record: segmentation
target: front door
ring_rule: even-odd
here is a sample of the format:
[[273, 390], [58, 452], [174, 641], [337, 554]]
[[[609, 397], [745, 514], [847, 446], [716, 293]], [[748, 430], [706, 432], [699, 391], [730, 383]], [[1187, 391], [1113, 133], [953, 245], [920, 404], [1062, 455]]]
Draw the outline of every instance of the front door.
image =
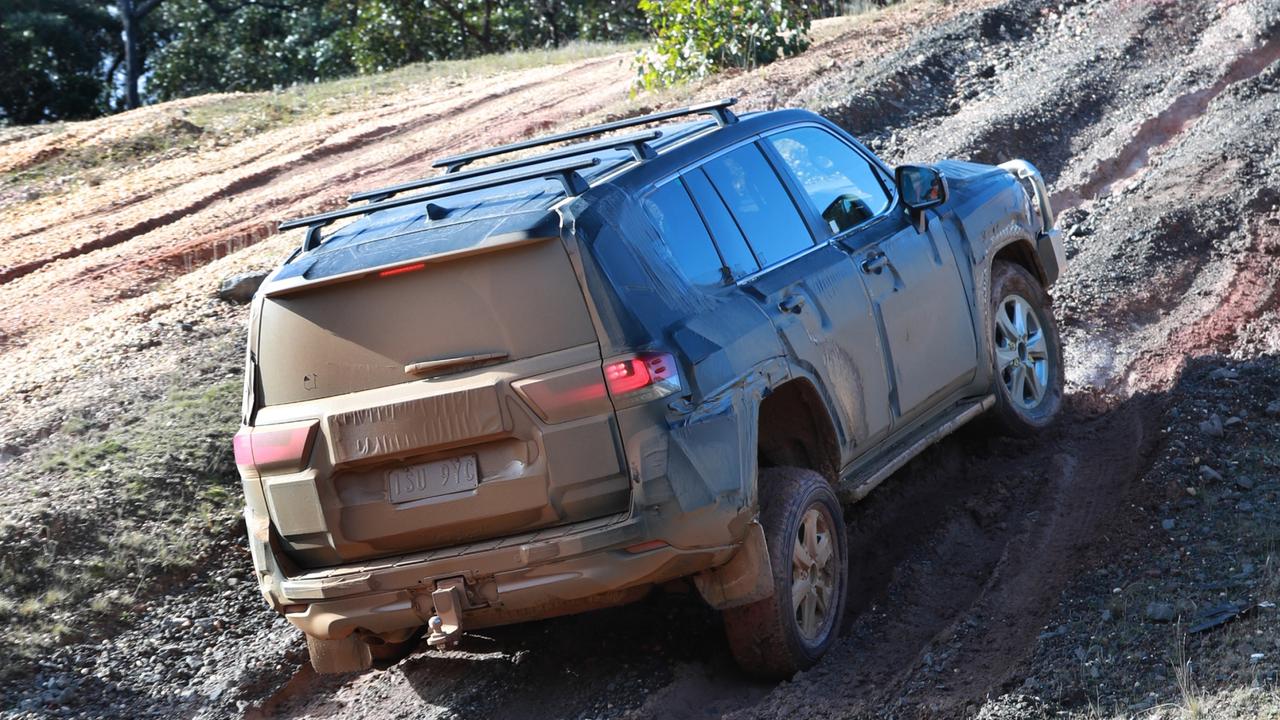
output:
[[976, 340], [971, 309], [952, 247], [939, 217], [929, 209], [927, 229], [922, 233], [900, 212], [880, 240], [864, 245], [855, 255], [885, 335], [895, 379], [893, 395], [897, 415], [907, 421], [972, 380], [976, 368]]

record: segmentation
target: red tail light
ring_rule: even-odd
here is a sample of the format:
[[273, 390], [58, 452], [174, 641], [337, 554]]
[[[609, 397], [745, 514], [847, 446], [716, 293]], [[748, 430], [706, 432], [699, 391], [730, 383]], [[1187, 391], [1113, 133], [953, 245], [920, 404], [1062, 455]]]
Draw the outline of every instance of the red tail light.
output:
[[682, 390], [675, 359], [667, 353], [643, 353], [632, 357], [612, 360], [604, 363], [604, 374], [610, 394], [616, 405], [632, 405], [668, 396]]
[[275, 426], [243, 427], [238, 431], [233, 440], [235, 459], [238, 466], [259, 471], [264, 470], [300, 470], [305, 466], [318, 425], [315, 421]]

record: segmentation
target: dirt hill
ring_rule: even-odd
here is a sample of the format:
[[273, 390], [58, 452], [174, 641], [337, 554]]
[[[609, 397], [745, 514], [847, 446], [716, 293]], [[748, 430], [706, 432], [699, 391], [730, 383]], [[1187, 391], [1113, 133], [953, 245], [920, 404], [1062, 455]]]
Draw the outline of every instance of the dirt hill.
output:
[[[820, 717], [1278, 717], [1280, 546], [1280, 147], [1280, 4], [1273, 0], [1137, 2], [1130, 0], [914, 0], [890, 9], [821, 23], [814, 48], [799, 57], [662, 94], [629, 98], [633, 48], [591, 46], [438, 65], [268, 94], [203, 96], [90, 122], [0, 131], [0, 482], [0, 706], [6, 716], [559, 717], [587, 718]], [[1047, 437], [1013, 443], [973, 427], [929, 451], [848, 512], [855, 589], [839, 646], [815, 669], [779, 686], [752, 684], [733, 669], [716, 617], [680, 586], [627, 608], [485, 632], [449, 654], [423, 649], [393, 668], [355, 678], [314, 676], [297, 632], [269, 612], [256, 591], [237, 513], [239, 489], [228, 445], [237, 421], [245, 308], [216, 299], [223, 278], [277, 264], [302, 238], [273, 231], [280, 219], [341, 206], [348, 192], [427, 174], [438, 155], [727, 94], [749, 110], [799, 105], [830, 115], [893, 163], [955, 157], [987, 162], [1026, 157], [1045, 171], [1067, 231], [1070, 271], [1052, 290], [1067, 351], [1067, 416]]]

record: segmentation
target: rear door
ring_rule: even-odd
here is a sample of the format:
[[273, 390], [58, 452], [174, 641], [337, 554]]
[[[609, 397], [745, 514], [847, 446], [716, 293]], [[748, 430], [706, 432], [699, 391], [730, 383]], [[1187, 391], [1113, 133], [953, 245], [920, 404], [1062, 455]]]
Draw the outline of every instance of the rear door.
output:
[[774, 323], [793, 358], [816, 378], [830, 406], [836, 410], [842, 442], [842, 461], [847, 463], [887, 433], [890, 420], [886, 406], [887, 378], [870, 305], [849, 255], [826, 241], [815, 242], [815, 230], [807, 221], [762, 148], [753, 143], [737, 147], [710, 160], [685, 176], [705, 216], [726, 218], [714, 224], [717, 242], [746, 243], [762, 270], [741, 280], [739, 285], [757, 300]]

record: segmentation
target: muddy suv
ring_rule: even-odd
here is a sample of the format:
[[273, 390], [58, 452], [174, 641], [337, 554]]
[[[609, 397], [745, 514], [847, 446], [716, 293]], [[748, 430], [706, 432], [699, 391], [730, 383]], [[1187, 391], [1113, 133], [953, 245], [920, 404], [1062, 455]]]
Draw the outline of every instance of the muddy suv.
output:
[[[305, 632], [317, 671], [354, 671], [411, 647], [425, 627], [432, 645], [451, 645], [469, 630], [632, 602], [658, 584], [686, 577], [723, 617], [733, 651], [745, 669], [780, 678], [812, 665], [836, 638], [849, 585], [842, 505], [859, 499], [926, 446], [986, 411], [1007, 431], [1026, 434], [1047, 426], [1061, 405], [1062, 363], [1047, 291], [1065, 262], [1040, 174], [1022, 160], [995, 167], [954, 161], [892, 169], [836, 125], [810, 112], [791, 110], [734, 115], [729, 99], [446, 158], [439, 176], [353, 195], [349, 207], [282, 225], [306, 230], [301, 246], [264, 284], [252, 304], [242, 422], [234, 444], [247, 501], [246, 518], [257, 578], [268, 603]], [[475, 161], [518, 153], [517, 159], [476, 167]]]

